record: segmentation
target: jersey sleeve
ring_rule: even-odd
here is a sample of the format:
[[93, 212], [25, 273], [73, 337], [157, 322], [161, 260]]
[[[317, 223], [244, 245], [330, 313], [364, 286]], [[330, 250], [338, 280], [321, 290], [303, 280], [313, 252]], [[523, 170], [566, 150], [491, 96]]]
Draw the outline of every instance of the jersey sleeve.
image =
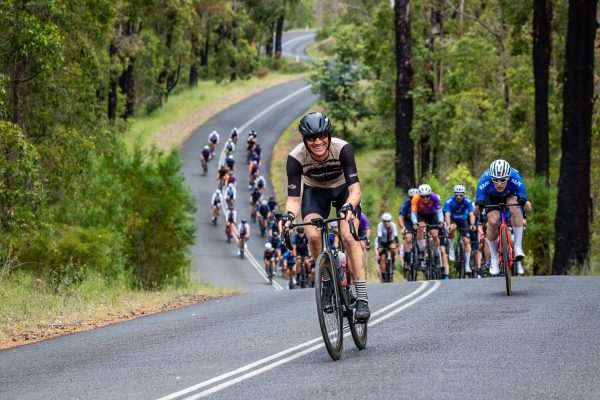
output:
[[301, 186], [302, 166], [298, 160], [292, 156], [288, 154], [286, 169], [288, 180], [288, 197], [299, 197], [301, 193]]
[[516, 195], [519, 197], [524, 197], [526, 200], [527, 198], [525, 183], [520, 175], [517, 171], [513, 170], [513, 172], [511, 178], [515, 186], [516, 190]]
[[480, 179], [477, 185], [476, 197], [475, 201], [485, 200], [486, 197], [485, 190], [490, 183], [485, 174], [485, 172]]
[[452, 213], [451, 206], [452, 200], [451, 198], [446, 200], [443, 210], [444, 213], [448, 213], [450, 214]]
[[358, 174], [354, 155], [353, 151], [350, 145], [346, 143], [342, 148], [340, 152], [340, 162], [343, 168], [344, 175], [347, 185], [349, 186], [355, 183], [359, 182]]

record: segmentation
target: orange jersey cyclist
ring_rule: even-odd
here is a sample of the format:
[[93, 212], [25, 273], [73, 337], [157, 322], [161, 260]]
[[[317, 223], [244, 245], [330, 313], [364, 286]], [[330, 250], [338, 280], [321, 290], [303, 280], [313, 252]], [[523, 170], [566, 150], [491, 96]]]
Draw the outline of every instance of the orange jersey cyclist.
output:
[[[314, 218], [328, 218], [332, 202], [339, 215], [351, 223], [358, 229], [360, 210], [361, 190], [353, 150], [348, 143], [340, 139], [331, 137], [331, 123], [326, 116], [318, 112], [311, 112], [303, 117], [298, 125], [303, 141], [291, 151], [287, 158], [288, 198], [286, 204], [287, 213], [282, 221], [288, 226], [300, 212], [304, 221], [309, 221]], [[362, 247], [351, 235], [348, 224], [344, 223], [340, 225], [342, 238], [354, 277], [357, 291], [357, 306], [355, 316], [358, 322], [366, 322], [370, 316], [366, 286]], [[320, 234], [314, 226], [307, 225], [305, 230], [311, 254], [315, 257], [321, 253]], [[324, 312], [333, 312], [329, 276], [324, 276], [323, 307]], [[301, 196], [302, 177], [305, 181]]]
[[438, 232], [443, 221], [443, 213], [440, 198], [437, 194], [433, 193], [429, 184], [423, 184], [418, 187], [418, 193], [414, 195], [411, 201], [411, 219], [414, 228], [417, 232], [417, 244], [420, 253], [424, 252], [426, 244], [425, 237], [425, 228], [426, 224], [430, 226], [434, 247], [433, 251], [434, 257], [440, 257], [440, 241]]

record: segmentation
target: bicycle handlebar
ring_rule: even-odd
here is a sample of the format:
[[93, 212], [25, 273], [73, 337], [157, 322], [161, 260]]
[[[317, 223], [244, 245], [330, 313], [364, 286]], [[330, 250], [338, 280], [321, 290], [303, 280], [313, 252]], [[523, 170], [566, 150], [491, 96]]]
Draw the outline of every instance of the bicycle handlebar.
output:
[[[289, 234], [289, 230], [297, 227], [309, 225], [315, 226], [319, 229], [323, 229], [326, 225], [332, 222], [337, 222], [345, 219], [340, 217], [335, 218], [331, 218], [325, 219], [320, 217], [318, 218], [314, 218], [307, 222], [295, 223], [292, 222], [290, 226], [286, 231], [284, 226], [284, 229], [282, 233], [286, 247], [291, 251], [293, 248]], [[349, 226], [350, 232], [353, 237], [356, 241], [364, 240], [359, 237], [356, 232], [354, 224], [347, 220]], [[281, 220], [282, 214], [274, 214], [277, 221]]]
[[484, 208], [485, 209], [499, 208], [503, 208], [515, 206], [522, 206], [518, 203], [498, 203], [500, 204], [495, 204], [485, 205]]

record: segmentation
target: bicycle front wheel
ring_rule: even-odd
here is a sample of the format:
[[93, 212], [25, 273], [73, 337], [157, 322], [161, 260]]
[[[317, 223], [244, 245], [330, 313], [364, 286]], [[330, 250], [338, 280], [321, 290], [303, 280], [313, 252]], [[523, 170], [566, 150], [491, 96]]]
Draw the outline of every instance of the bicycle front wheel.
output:
[[[367, 342], [367, 323], [359, 323], [354, 320], [354, 315], [347, 317], [348, 322], [352, 337], [355, 344], [358, 349], [361, 350], [365, 349]], [[351, 285], [349, 289], [350, 294], [348, 297], [356, 300], [356, 290], [354, 285]], [[355, 307], [356, 303], [355, 301], [352, 307]]]
[[512, 293], [512, 272], [509, 266], [510, 262], [509, 241], [508, 228], [504, 226], [501, 230], [501, 249], [502, 263], [501, 267], [505, 277], [507, 294], [509, 297]]
[[[315, 292], [316, 296], [317, 310], [320, 327], [326, 349], [333, 360], [339, 360], [343, 350], [343, 316], [341, 306], [339, 284], [338, 286], [337, 268], [333, 268], [328, 254], [324, 253], [319, 256], [316, 263]], [[330, 277], [329, 284], [331, 288], [331, 301], [333, 308], [331, 312], [324, 310], [323, 301], [326, 295], [324, 285], [322, 279], [324, 271], [327, 271], [327, 275]]]

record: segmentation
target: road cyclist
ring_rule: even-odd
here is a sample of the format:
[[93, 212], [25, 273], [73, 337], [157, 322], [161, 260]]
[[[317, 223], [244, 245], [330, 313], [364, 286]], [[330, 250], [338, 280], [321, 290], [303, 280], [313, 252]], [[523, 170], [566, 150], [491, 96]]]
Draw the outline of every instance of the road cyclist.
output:
[[217, 188], [213, 194], [212, 193], [211, 200], [212, 212], [211, 223], [216, 226], [217, 225], [220, 214], [220, 210], [223, 202], [223, 197], [221, 191]]
[[275, 262], [276, 254], [275, 250], [270, 242], [264, 244], [265, 249], [263, 257], [265, 273], [269, 280], [269, 283], [272, 283], [273, 278], [275, 269]]
[[236, 199], [236, 189], [234, 184], [230, 182], [231, 183], [228, 183], [224, 190], [225, 200], [228, 208], [234, 207]]
[[427, 184], [423, 184], [418, 187], [418, 193], [414, 195], [411, 201], [411, 220], [414, 229], [417, 233], [417, 245], [419, 253], [419, 262], [423, 267], [426, 247], [426, 241], [425, 236], [427, 228], [429, 227], [433, 243], [432, 255], [435, 260], [427, 260], [428, 263], [436, 263], [441, 261], [439, 230], [443, 228], [443, 213], [440, 198], [437, 194], [432, 192], [431, 186]]
[[227, 242], [230, 243], [232, 239], [234, 236], [234, 229], [235, 225], [237, 222], [237, 213], [233, 205], [230, 205], [226, 211], [225, 213], [226, 221], [225, 233]]
[[269, 221], [271, 216], [271, 210], [268, 205], [268, 200], [263, 200], [258, 206], [256, 212], [256, 217], [258, 220], [260, 232], [260, 237], [264, 237], [268, 228]]
[[472, 235], [476, 234], [477, 228], [473, 211], [473, 203], [470, 198], [466, 196], [466, 190], [465, 186], [459, 184], [454, 186], [453, 191], [454, 195], [446, 200], [444, 207], [445, 220], [448, 227], [449, 250], [448, 254], [450, 261], [455, 261], [455, 255], [454, 242], [455, 232], [459, 231], [459, 236], [462, 243], [459, 248], [461, 256], [459, 260], [462, 265], [456, 266], [459, 273], [459, 278], [463, 278], [467, 274], [473, 274], [470, 265], [472, 251], [471, 242]]
[[393, 282], [395, 263], [399, 241], [398, 236], [398, 231], [396, 225], [392, 220], [392, 215], [386, 212], [381, 215], [381, 220], [377, 226], [377, 235], [375, 239], [375, 247], [377, 248], [378, 260], [381, 282]]
[[[399, 229], [403, 236], [403, 274], [405, 279], [408, 278], [411, 265], [411, 255], [416, 261], [417, 254], [412, 254], [412, 245], [415, 232], [411, 218], [411, 203], [412, 199], [418, 192], [418, 188], [412, 188], [407, 191], [407, 199], [400, 205], [397, 218]], [[413, 263], [413, 268], [416, 267], [416, 263]]]
[[206, 175], [208, 171], [208, 164], [212, 157], [212, 154], [209, 146], [205, 145], [201, 153], [200, 157], [202, 166], [203, 176], [207, 176]]
[[225, 147], [225, 152], [226, 156], [233, 155], [234, 152], [236, 147], [235, 144], [231, 138], [229, 138], [225, 144], [224, 149]]
[[[353, 150], [347, 142], [331, 136], [331, 124], [328, 118], [320, 112], [311, 112], [304, 116], [299, 123], [299, 129], [303, 141], [288, 154], [286, 169], [288, 181], [288, 195], [285, 213], [280, 221], [285, 229], [289, 229], [296, 216], [301, 214], [303, 221], [308, 222], [314, 219], [329, 217], [331, 203], [335, 205], [338, 215], [348, 222], [341, 225], [341, 236], [344, 243], [357, 294], [354, 316], [357, 323], [365, 325], [370, 317], [363, 259], [362, 248], [350, 231], [350, 223], [356, 230], [358, 223], [357, 218], [360, 214], [361, 191]], [[332, 313], [334, 309], [333, 295], [337, 295], [330, 280], [331, 276], [326, 264], [318, 265], [321, 269], [316, 275], [323, 281], [319, 284], [322, 290], [316, 295], [321, 297], [320, 303], [325, 313]], [[315, 225], [307, 225], [305, 230], [308, 240], [310, 251], [313, 256], [329, 257], [327, 252], [323, 253], [321, 236]], [[305, 184], [301, 193], [302, 176]]]
[[295, 289], [300, 282], [298, 279], [298, 275], [296, 269], [296, 258], [291, 250], [285, 249], [283, 256], [283, 266], [285, 273], [286, 289]]
[[311, 263], [311, 259], [308, 244], [308, 237], [306, 236], [304, 227], [298, 227], [295, 234], [292, 239], [292, 252], [296, 259], [296, 278], [302, 288], [310, 287]]
[[238, 230], [238, 254], [241, 258], [245, 258], [245, 244], [250, 238], [250, 226], [245, 219], [242, 218], [237, 228]]
[[486, 235], [490, 250], [490, 275], [498, 275], [500, 271], [498, 260], [498, 231], [500, 220], [499, 203], [508, 205], [514, 238], [514, 256], [516, 261], [522, 261], [525, 255], [522, 248], [523, 226], [523, 216], [520, 208], [512, 205], [517, 204], [524, 207], [528, 200], [524, 181], [517, 170], [511, 167], [507, 160], [499, 159], [492, 162], [489, 167], [482, 175], [477, 186], [476, 203], [478, 210], [486, 209], [487, 224]]
[[237, 143], [239, 136], [239, 131], [237, 127], [233, 127], [230, 133], [230, 139], [235, 143], [233, 144], [237, 144]]
[[208, 144], [210, 148], [211, 152], [211, 160], [214, 156], [216, 151], [216, 148], [220, 140], [220, 136], [218, 132], [214, 130], [209, 134], [208, 139]]

